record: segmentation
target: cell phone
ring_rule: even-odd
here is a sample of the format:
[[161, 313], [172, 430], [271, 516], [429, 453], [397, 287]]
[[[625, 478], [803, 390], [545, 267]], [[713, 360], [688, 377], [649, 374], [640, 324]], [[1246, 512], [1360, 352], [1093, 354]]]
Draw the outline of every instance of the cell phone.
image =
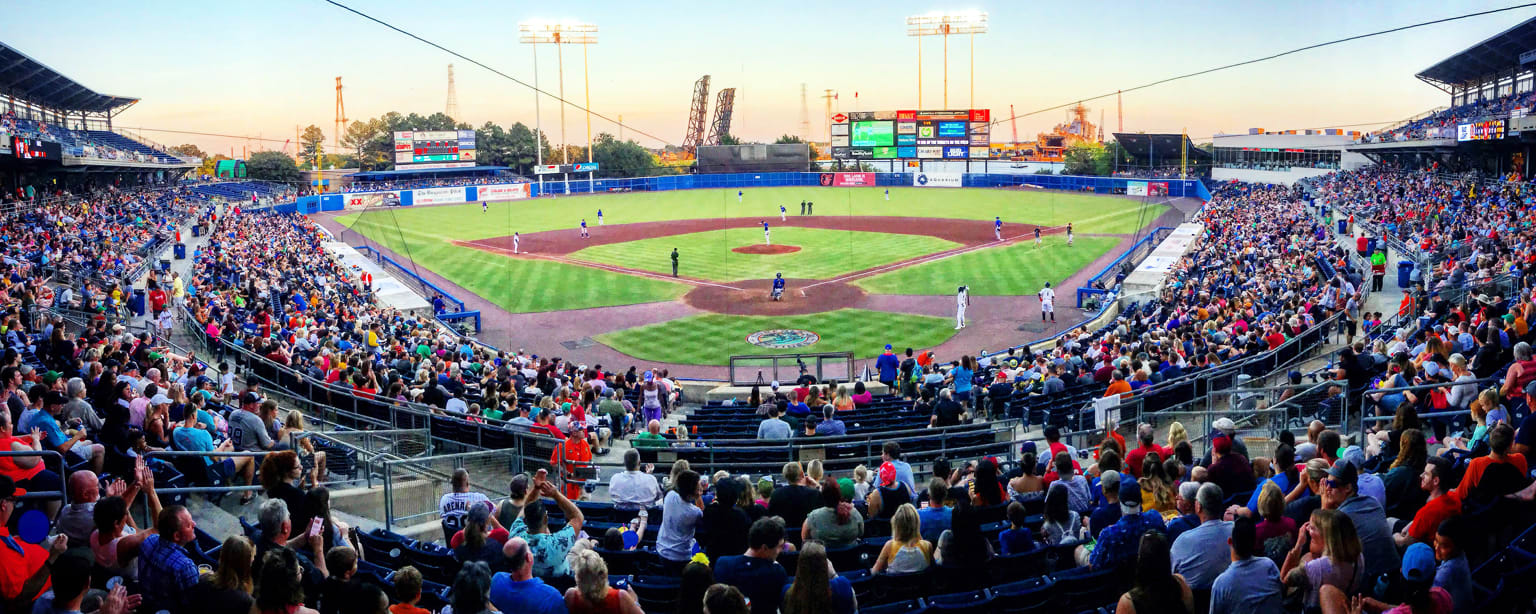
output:
[[322, 519], [317, 517], [312, 519], [309, 527], [308, 536], [312, 537], [319, 536], [322, 526], [323, 526]]

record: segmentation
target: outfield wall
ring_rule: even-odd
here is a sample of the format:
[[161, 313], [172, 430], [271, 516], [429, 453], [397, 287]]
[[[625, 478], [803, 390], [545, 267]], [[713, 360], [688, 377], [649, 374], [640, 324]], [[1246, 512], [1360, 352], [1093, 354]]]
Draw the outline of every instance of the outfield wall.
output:
[[[1057, 175], [975, 174], [934, 172], [916, 173], [868, 173], [790, 172], [681, 175], [638, 178], [557, 181], [530, 183], [421, 188], [405, 190], [327, 194], [300, 197], [296, 202], [274, 206], [278, 212], [307, 214], [382, 206], [393, 194], [402, 206], [490, 201], [509, 201], [548, 195], [735, 188], [812, 186], [849, 187], [857, 177], [858, 184], [876, 187], [924, 187], [1009, 188], [1026, 187], [1100, 194], [1126, 193], [1128, 183], [1146, 183], [1138, 179]], [[1188, 197], [1210, 200], [1210, 193], [1201, 181], [1191, 180], [1166, 180], [1169, 197]]]

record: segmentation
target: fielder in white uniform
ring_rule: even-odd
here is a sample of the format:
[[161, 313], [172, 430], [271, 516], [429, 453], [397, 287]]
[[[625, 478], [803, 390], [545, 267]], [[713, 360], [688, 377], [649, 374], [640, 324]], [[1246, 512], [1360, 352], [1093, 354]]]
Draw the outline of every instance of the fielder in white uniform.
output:
[[1044, 287], [1038, 294], [1041, 302], [1042, 318], [1043, 323], [1046, 319], [1048, 313], [1049, 314], [1050, 322], [1054, 323], [1054, 306], [1055, 292], [1051, 287], [1050, 282], [1046, 282]]
[[781, 204], [780, 208], [781, 216], [781, 222], [787, 222], [787, 210], [785, 206]]
[[514, 233], [513, 242], [514, 254], [519, 254], [519, 248], [520, 236], [518, 233]]
[[965, 311], [969, 304], [968, 287], [963, 285], [958, 287], [957, 294], [956, 331], [965, 327]]

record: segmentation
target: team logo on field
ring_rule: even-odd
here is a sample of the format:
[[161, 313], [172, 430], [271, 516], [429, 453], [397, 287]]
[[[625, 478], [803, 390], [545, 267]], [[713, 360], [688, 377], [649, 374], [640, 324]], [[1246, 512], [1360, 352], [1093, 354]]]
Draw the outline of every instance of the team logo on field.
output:
[[772, 349], [787, 349], [805, 347], [820, 341], [820, 336], [815, 332], [799, 329], [771, 329], [752, 333], [746, 337], [746, 341], [751, 344]]

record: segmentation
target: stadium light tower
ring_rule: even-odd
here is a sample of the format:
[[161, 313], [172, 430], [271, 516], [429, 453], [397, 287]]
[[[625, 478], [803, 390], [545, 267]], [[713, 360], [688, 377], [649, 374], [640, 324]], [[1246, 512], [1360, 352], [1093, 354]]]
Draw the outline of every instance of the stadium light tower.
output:
[[[586, 46], [597, 43], [597, 25], [569, 20], [563, 20], [559, 22], [541, 22], [537, 21], [520, 24], [518, 30], [524, 34], [519, 38], [521, 42], [535, 44], [545, 43], [556, 45], [559, 80], [558, 93], [563, 102], [565, 97], [563, 87], [563, 55], [561, 45], [574, 44], [583, 45], [584, 82], [590, 85], [586, 73]], [[570, 164], [565, 128], [565, 105], [562, 101], [560, 108], [561, 124], [561, 164]], [[588, 92], [587, 99], [588, 150], [590, 155], [591, 146], [590, 133], [590, 97]]]
[[923, 15], [911, 16], [907, 18], [907, 35], [918, 38], [918, 105], [921, 109], [922, 80], [921, 37], [940, 35], [943, 39], [943, 107], [948, 109], [947, 52], [947, 39], [949, 35], [966, 34], [970, 40], [971, 105], [974, 106], [974, 35], [987, 33], [988, 14], [981, 11], [969, 11], [958, 13], [943, 13], [935, 12]]

